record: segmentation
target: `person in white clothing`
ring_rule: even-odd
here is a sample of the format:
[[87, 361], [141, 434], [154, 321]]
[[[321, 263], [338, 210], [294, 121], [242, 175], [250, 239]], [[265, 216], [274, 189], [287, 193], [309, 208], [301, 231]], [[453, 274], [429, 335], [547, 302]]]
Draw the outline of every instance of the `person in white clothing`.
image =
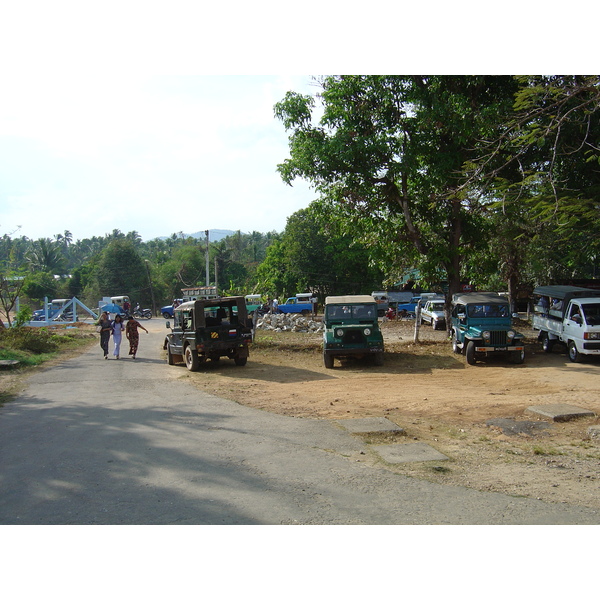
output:
[[113, 353], [117, 360], [119, 358], [120, 350], [120, 346], [122, 338], [122, 333], [125, 329], [121, 315], [117, 314], [113, 322], [112, 326], [112, 330], [114, 346], [114, 351]]

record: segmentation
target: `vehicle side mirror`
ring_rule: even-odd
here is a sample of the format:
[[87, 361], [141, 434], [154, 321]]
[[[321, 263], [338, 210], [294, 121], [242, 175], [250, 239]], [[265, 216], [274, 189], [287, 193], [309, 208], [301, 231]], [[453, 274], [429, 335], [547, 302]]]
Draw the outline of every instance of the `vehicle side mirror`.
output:
[[166, 322], [166, 327], [167, 329], [171, 329], [171, 326], [169, 321]]

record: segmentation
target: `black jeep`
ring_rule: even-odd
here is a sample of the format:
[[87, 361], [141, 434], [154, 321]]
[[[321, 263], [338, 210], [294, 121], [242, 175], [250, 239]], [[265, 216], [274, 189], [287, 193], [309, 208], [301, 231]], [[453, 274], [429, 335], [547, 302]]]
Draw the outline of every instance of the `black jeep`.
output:
[[174, 324], [172, 329], [169, 321], [165, 326], [170, 330], [164, 342], [164, 348], [167, 352], [167, 363], [171, 365], [184, 362], [190, 371], [195, 371], [208, 359], [217, 361], [222, 357], [232, 358], [237, 366], [245, 366], [249, 353], [249, 345], [252, 340], [252, 322], [248, 316], [244, 297], [225, 297], [215, 299], [186, 302], [174, 309]]

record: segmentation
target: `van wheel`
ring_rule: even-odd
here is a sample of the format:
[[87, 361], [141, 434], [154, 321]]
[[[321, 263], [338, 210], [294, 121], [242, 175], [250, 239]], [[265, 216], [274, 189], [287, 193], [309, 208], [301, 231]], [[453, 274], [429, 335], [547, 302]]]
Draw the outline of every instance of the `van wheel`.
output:
[[544, 352], [548, 353], [552, 352], [553, 347], [555, 342], [554, 340], [550, 340], [548, 333], [544, 332], [542, 335], [541, 344], [542, 342], [542, 348]]
[[576, 345], [573, 341], [569, 341], [568, 346], [568, 351], [569, 359], [573, 362], [581, 362], [582, 360], [582, 356], [577, 349]]
[[476, 364], [475, 351], [475, 344], [473, 341], [469, 341], [466, 348], [466, 360], [469, 365], [474, 365]]
[[199, 360], [197, 351], [193, 350], [192, 347], [188, 345], [185, 349], [185, 359], [186, 367], [191, 371], [197, 371], [199, 367]]

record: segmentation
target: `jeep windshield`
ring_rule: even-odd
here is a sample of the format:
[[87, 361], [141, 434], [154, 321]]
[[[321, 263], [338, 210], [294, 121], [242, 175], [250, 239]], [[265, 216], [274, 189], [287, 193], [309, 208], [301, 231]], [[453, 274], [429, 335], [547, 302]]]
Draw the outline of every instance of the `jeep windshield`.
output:
[[444, 302], [434, 302], [436, 303], [431, 303], [429, 309], [433, 311], [439, 311], [443, 312], [444, 310]]
[[469, 304], [467, 308], [469, 318], [503, 318], [510, 317], [509, 304]]
[[362, 320], [375, 319], [377, 314], [377, 310], [375, 305], [367, 305], [357, 304], [355, 305], [328, 305], [326, 308], [326, 315], [327, 319], [343, 320], [350, 319]]

